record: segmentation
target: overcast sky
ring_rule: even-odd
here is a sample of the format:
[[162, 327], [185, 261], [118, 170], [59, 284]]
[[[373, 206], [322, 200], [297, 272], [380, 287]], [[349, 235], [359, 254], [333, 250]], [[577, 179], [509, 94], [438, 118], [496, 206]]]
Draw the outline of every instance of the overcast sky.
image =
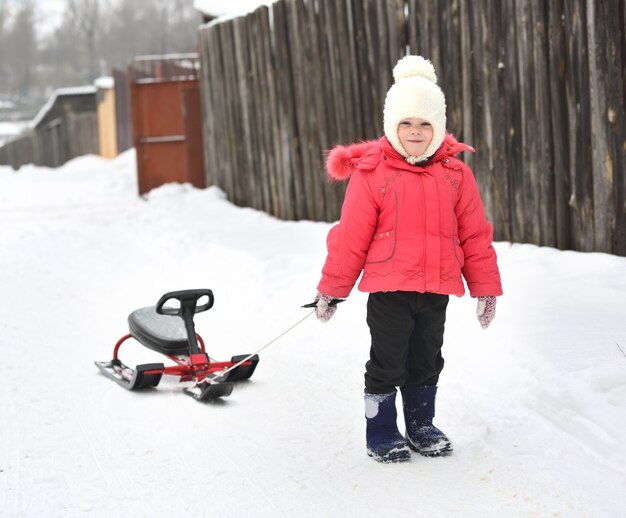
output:
[[47, 35], [51, 32], [60, 24], [62, 15], [65, 5], [65, 0], [34, 0], [34, 3], [37, 9], [37, 21], [41, 37]]
[[[218, 16], [230, 16], [249, 12], [259, 5], [264, 4], [271, 4], [274, 0], [189, 0], [197, 9], [206, 11]], [[50, 33], [60, 24], [62, 15], [66, 4], [66, 0], [33, 0], [38, 10], [37, 19], [40, 31], [40, 36], [44, 36]], [[151, 1], [149, 0], [135, 0], [139, 2]]]

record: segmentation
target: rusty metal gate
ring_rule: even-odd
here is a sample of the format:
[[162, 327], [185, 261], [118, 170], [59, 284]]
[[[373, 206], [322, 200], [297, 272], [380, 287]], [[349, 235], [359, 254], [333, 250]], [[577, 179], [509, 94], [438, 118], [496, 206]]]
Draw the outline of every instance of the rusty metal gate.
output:
[[156, 187], [169, 182], [188, 183], [201, 188], [205, 187], [204, 162], [202, 140], [202, 113], [200, 101], [199, 62], [197, 54], [181, 54], [170, 56], [153, 56], [136, 58], [130, 68], [131, 80], [131, 103], [133, 127], [133, 139], [137, 155], [138, 188], [141, 195]]

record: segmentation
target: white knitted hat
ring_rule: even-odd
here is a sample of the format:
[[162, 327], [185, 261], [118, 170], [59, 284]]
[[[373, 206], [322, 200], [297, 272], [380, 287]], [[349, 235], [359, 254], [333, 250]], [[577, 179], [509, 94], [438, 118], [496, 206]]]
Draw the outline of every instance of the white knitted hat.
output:
[[[384, 133], [391, 144], [407, 161], [414, 164], [420, 162], [433, 155], [437, 150], [444, 140], [446, 128], [446, 111], [445, 96], [437, 84], [437, 79], [434, 67], [430, 61], [420, 56], [409, 55], [400, 59], [393, 70], [393, 74], [395, 82], [388, 91], [385, 101], [384, 110]], [[433, 139], [423, 155], [416, 157], [410, 157], [400, 142], [397, 132], [399, 123], [404, 119], [409, 117], [420, 118], [429, 122], [433, 129]]]

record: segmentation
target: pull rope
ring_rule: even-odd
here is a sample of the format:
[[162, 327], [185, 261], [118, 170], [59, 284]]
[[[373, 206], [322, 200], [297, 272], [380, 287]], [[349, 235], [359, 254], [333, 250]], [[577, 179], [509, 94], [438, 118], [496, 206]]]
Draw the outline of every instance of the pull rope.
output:
[[315, 313], [315, 310], [313, 310], [290, 327], [261, 347], [240, 361], [224, 370], [213, 373], [214, 379], [205, 378], [198, 383], [220, 383], [215, 379], [222, 377], [249, 360], [254, 356], [271, 345], [299, 325], [305, 320]]

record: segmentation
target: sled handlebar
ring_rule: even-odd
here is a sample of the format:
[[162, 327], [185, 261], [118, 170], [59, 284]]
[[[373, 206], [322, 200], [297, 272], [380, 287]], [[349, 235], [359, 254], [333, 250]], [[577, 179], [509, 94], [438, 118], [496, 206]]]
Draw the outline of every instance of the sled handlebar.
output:
[[[340, 303], [344, 302], [347, 299], [333, 298], [328, 302], [328, 306], [335, 306]], [[315, 301], [301, 306], [303, 308], [316, 308], [319, 301]]]
[[[212, 291], [208, 289], [196, 289], [192, 290], [182, 290], [165, 293], [158, 301], [156, 307], [156, 312], [160, 314], [169, 315], [181, 316], [185, 313], [189, 312], [191, 314], [202, 312], [211, 308], [214, 303], [214, 297]], [[165, 303], [173, 299], [180, 301], [180, 307], [165, 307]], [[208, 300], [205, 304], [197, 305], [198, 301], [204, 296], [208, 296]]]

